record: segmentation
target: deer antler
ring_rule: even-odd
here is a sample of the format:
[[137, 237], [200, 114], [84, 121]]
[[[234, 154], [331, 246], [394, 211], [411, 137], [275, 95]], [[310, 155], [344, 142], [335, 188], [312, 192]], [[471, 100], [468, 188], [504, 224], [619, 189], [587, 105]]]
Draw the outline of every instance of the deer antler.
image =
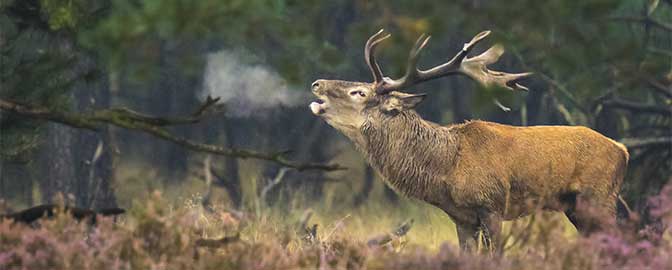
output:
[[382, 29], [375, 34], [370, 37], [367, 41], [365, 47], [365, 60], [371, 71], [374, 78], [374, 83], [379, 84], [383, 82], [384, 78], [383, 74], [375, 58], [375, 50], [377, 45], [384, 40], [390, 37], [390, 34], [384, 35], [384, 30]]
[[502, 45], [495, 45], [483, 53], [475, 57], [467, 58], [467, 54], [481, 41], [490, 34], [490, 31], [484, 31], [474, 36], [470, 42], [465, 44], [462, 50], [455, 55], [451, 60], [443, 64], [427, 70], [420, 70], [417, 66], [417, 62], [421, 51], [428, 43], [430, 36], [423, 34], [416, 42], [409, 54], [408, 62], [405, 75], [398, 79], [394, 80], [384, 77], [383, 73], [378, 65], [374, 54], [376, 45], [391, 35], [383, 35], [382, 29], [372, 36], [366, 43], [365, 52], [366, 61], [373, 74], [374, 82], [377, 86], [376, 90], [377, 94], [385, 94], [394, 90], [399, 90], [422, 82], [441, 77], [456, 74], [463, 74], [476, 81], [485, 87], [497, 86], [513, 90], [528, 91], [526, 87], [518, 83], [519, 80], [533, 74], [529, 72], [521, 73], [507, 73], [488, 69], [487, 66], [497, 61], [504, 51]]

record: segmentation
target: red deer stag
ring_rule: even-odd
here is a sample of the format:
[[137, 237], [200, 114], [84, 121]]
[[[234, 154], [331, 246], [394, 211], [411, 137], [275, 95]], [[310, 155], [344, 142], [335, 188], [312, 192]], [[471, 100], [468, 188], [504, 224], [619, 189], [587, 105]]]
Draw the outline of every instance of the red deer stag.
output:
[[388, 184], [405, 195], [425, 201], [443, 210], [456, 224], [460, 246], [466, 250], [474, 250], [479, 232], [483, 233], [485, 247], [496, 248], [502, 220], [511, 220], [528, 215], [539, 209], [562, 211], [581, 233], [588, 233], [594, 229], [605, 229], [604, 217], [615, 220], [616, 201], [628, 161], [628, 152], [624, 146], [586, 127], [560, 126], [519, 127], [481, 121], [471, 121], [461, 124], [442, 126], [423, 119], [412, 109], [425, 98], [425, 94], [407, 94], [399, 91], [418, 83], [449, 75], [462, 74], [487, 87], [494, 86], [511, 90], [528, 90], [517, 82], [532, 73], [514, 74], [490, 70], [487, 66], [497, 61], [504, 49], [497, 45], [475, 57], [467, 57], [470, 51], [491, 32], [487, 31], [479, 33], [448, 62], [427, 70], [421, 70], [416, 67], [419, 54], [430, 38], [424, 34], [410, 51], [405, 75], [399, 79], [393, 80], [384, 76], [375, 58], [375, 47], [388, 36], [381, 30], [368, 40], [365, 47], [365, 59], [373, 75], [374, 83], [333, 80], [317, 80], [312, 85], [312, 91], [319, 99], [309, 105], [313, 113], [341, 132], [351, 140]]

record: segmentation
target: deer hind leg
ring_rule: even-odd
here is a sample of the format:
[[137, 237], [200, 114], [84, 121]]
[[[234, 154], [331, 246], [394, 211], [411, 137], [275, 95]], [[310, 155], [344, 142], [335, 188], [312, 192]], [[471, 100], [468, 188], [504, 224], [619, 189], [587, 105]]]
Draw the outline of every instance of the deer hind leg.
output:
[[561, 196], [561, 200], [565, 206], [564, 212], [567, 217], [580, 233], [585, 236], [595, 232], [611, 229], [615, 223], [616, 218], [615, 207], [615, 199], [608, 196], [599, 196], [595, 194], [588, 195], [577, 193], [566, 194]]
[[459, 245], [462, 250], [468, 252], [472, 252], [477, 251], [478, 247], [479, 226], [466, 223], [456, 223], [456, 227], [459, 241]]
[[[498, 214], [484, 212], [478, 214], [478, 220], [476, 224], [465, 222], [456, 222], [458, 237], [461, 249], [465, 251], [472, 252], [479, 251], [479, 243], [483, 244], [483, 249], [489, 252], [493, 253], [498, 251], [500, 247], [500, 239], [502, 219]], [[480, 235], [482, 237], [482, 243]]]
[[488, 251], [492, 253], [498, 253], [501, 248], [500, 237], [501, 233], [502, 219], [498, 214], [489, 213], [484, 215], [480, 219], [480, 226], [483, 234], [484, 248]]

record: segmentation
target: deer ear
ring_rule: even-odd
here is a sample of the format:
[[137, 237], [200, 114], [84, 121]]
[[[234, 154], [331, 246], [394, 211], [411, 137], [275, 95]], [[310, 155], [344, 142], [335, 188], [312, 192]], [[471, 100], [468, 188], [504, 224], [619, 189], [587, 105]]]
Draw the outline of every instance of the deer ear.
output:
[[382, 106], [383, 111], [392, 113], [415, 108], [418, 104], [422, 102], [426, 96], [424, 93], [420, 94], [411, 94], [399, 92], [395, 92], [388, 93], [388, 96]]
[[404, 92], [405, 96], [401, 97], [400, 98], [402, 102], [403, 107], [406, 109], [412, 109], [414, 108], [420, 103], [424, 100], [427, 95], [427, 94], [423, 93], [417, 94], [405, 94]]

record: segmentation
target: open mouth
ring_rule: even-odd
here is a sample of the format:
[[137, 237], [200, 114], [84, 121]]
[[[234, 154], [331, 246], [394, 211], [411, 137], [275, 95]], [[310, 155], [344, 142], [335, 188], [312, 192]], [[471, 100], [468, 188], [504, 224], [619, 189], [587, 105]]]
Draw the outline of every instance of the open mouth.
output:
[[310, 104], [309, 106], [314, 115], [321, 115], [325, 113], [326, 112], [327, 104], [325, 100], [320, 98]]

